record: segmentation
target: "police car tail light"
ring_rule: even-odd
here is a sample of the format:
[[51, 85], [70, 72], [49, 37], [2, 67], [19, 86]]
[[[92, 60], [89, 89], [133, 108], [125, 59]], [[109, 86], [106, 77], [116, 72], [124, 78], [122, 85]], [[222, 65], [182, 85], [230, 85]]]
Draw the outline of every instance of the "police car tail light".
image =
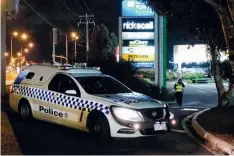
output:
[[137, 122], [145, 121], [144, 120], [144, 119], [141, 113], [135, 110], [125, 108], [119, 107], [112, 107], [113, 112], [116, 117], [122, 120]]

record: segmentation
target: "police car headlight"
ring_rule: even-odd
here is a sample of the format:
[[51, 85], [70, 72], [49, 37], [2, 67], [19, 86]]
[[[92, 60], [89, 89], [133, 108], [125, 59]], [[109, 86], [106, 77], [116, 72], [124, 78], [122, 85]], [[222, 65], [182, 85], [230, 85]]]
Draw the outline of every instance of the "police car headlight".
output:
[[141, 113], [135, 110], [130, 109], [121, 107], [112, 107], [113, 114], [118, 118], [122, 120], [137, 122], [145, 121], [144, 120], [144, 119]]
[[170, 120], [174, 119], [174, 114], [170, 112], [170, 118], [169, 116]]

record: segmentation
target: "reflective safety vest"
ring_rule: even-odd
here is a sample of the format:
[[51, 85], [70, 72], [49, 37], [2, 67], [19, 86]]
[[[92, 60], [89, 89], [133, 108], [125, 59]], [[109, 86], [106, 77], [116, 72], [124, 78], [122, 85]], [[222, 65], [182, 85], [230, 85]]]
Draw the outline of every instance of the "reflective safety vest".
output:
[[176, 92], [183, 92], [183, 85], [178, 83], [176, 83]]

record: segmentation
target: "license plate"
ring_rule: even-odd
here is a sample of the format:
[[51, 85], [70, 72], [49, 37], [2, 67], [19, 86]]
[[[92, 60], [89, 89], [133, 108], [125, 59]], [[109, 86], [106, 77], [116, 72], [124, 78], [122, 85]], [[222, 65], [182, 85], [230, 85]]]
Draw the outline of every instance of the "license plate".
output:
[[167, 127], [165, 122], [161, 122], [163, 123], [155, 123], [154, 126], [154, 130], [156, 131], [167, 130]]

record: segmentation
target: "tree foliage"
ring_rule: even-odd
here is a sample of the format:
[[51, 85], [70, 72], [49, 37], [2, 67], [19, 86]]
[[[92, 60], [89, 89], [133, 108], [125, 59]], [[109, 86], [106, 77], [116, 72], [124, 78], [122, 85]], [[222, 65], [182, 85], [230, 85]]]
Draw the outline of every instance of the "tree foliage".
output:
[[88, 55], [88, 62], [92, 62], [96, 60], [106, 60], [113, 57], [115, 53], [115, 50], [118, 45], [117, 38], [114, 33], [109, 33], [109, 31], [107, 27], [103, 24], [102, 24], [94, 27], [93, 32], [91, 38], [91, 49]]
[[[152, 7], [159, 15], [166, 16], [170, 19], [171, 18], [178, 19], [182, 24], [186, 25], [187, 29], [187, 33], [185, 37], [188, 40], [194, 37], [199, 41], [208, 45], [207, 49], [211, 56], [212, 60], [212, 66], [214, 74], [217, 90], [218, 90], [219, 106], [223, 106], [227, 104], [230, 96], [234, 90], [234, 19], [234, 0], [183, 0], [140, 0], [144, 3]], [[220, 52], [224, 52], [228, 52], [229, 60], [222, 63], [220, 61]], [[226, 91], [221, 79], [228, 79], [230, 83], [229, 85], [229, 89]]]

